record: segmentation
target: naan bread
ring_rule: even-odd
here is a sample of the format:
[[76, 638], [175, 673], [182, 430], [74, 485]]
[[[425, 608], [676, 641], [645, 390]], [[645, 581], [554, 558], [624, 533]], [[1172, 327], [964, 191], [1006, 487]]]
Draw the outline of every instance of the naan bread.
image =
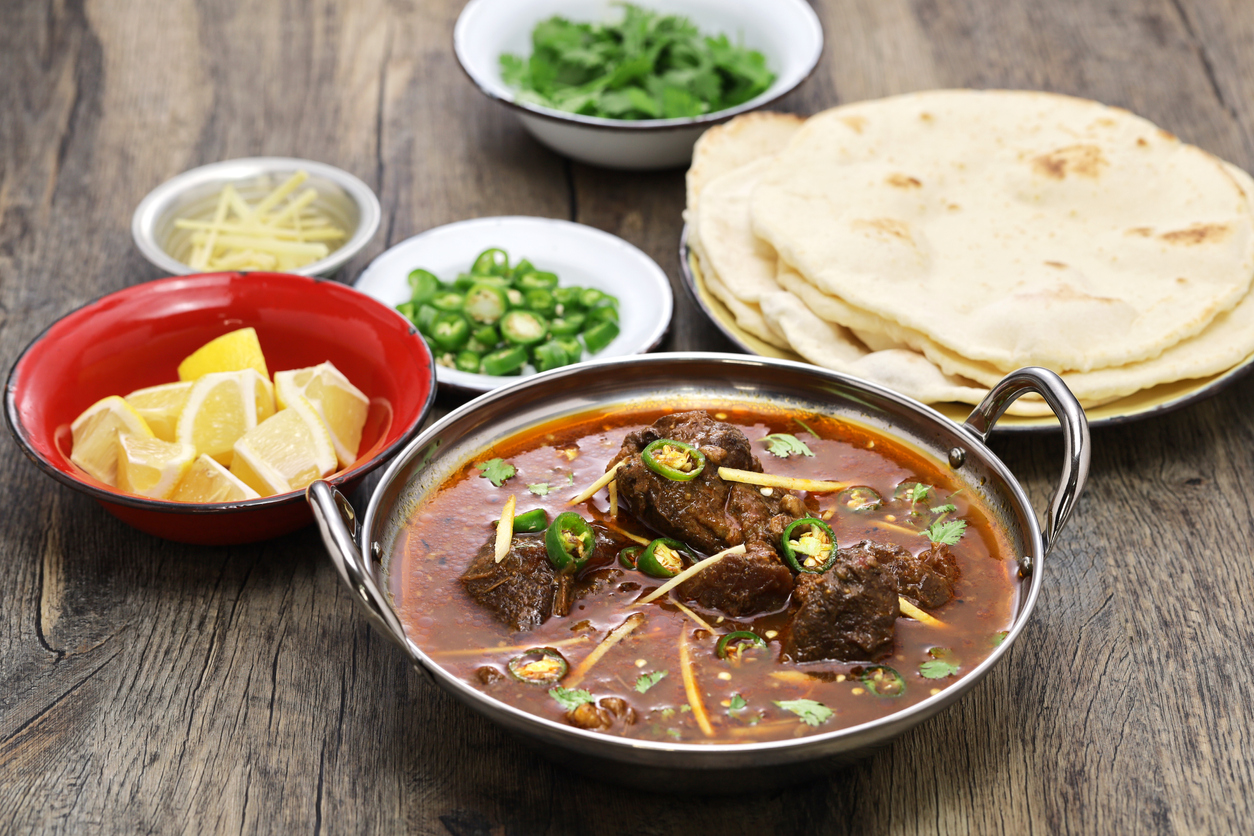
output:
[[1240, 185], [1216, 159], [1128, 112], [1056, 94], [1004, 91], [934, 91], [840, 107], [810, 118], [765, 172], [751, 199], [754, 230], [817, 289], [862, 311], [921, 335], [955, 355], [1004, 373], [1026, 364], [1084, 372], [1148, 360], [1203, 330], [1247, 295], [1254, 272], [1254, 215]]

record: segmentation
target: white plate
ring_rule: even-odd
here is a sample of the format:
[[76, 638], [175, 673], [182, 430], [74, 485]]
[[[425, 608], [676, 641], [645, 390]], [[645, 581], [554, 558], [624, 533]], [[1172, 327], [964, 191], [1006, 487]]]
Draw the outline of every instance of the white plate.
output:
[[[583, 359], [616, 357], [647, 352], [659, 345], [672, 317], [673, 299], [669, 280], [658, 264], [636, 247], [609, 233], [568, 221], [536, 217], [508, 216], [466, 220], [431, 229], [397, 244], [377, 257], [356, 280], [355, 288], [392, 307], [411, 299], [407, 276], [415, 268], [427, 269], [445, 282], [468, 270], [478, 253], [493, 246], [507, 251], [512, 265], [525, 257], [540, 270], [555, 272], [561, 285], [597, 288], [619, 298], [620, 334], [604, 349]], [[475, 392], [485, 392], [520, 380], [520, 376], [489, 376], [437, 366], [437, 378], [441, 384]], [[536, 373], [529, 365], [522, 376]]]

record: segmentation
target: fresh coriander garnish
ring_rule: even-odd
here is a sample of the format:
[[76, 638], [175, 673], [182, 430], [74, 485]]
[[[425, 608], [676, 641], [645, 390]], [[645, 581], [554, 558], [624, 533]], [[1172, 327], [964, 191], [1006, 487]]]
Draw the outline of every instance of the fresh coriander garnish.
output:
[[957, 510], [957, 506], [951, 503], [935, 506], [930, 509], [932, 513], [940, 515], [951, 513]]
[[636, 681], [635, 688], [639, 693], [645, 693], [667, 675], [667, 671], [663, 670], [640, 675]]
[[627, 120], [692, 117], [730, 108], [756, 97], [770, 86], [774, 79], [762, 53], [732, 44], [725, 35], [706, 37], [687, 18], [662, 14], [624, 3], [624, 17], [620, 23], [601, 24], [573, 22], [557, 16], [538, 22], [531, 34], [533, 50], [529, 58], [508, 54], [500, 55], [501, 76], [505, 83], [519, 90], [516, 101], [584, 115]]
[[967, 524], [963, 519], [945, 521], [937, 520], [923, 532], [935, 545], [955, 545], [963, 535]]
[[941, 679], [956, 674], [959, 670], [959, 666], [943, 659], [935, 659], [920, 664], [919, 672], [924, 678], [931, 679]]
[[550, 491], [550, 487], [548, 483], [527, 484], [528, 491], [538, 496], [546, 496]]
[[826, 721], [833, 715], [833, 711], [817, 701], [806, 699], [797, 699], [782, 701], [774, 701], [775, 705], [800, 717], [802, 721], [811, 726], [817, 726]]
[[747, 701], [738, 692], [732, 695], [728, 709], [729, 712], [741, 710], [747, 706]]
[[807, 445], [792, 435], [783, 433], [776, 433], [765, 436], [763, 440], [767, 443], [767, 449], [771, 454], [783, 458], [793, 455], [799, 455], [813, 458], [813, 454]]
[[1008, 631], [1000, 631], [992, 636], [990, 641], [993, 647], [998, 647], [1004, 642], [1008, 635]]
[[931, 491], [932, 487], [921, 483], [915, 483], [907, 487], [903, 497], [913, 504], [924, 500]]
[[481, 477], [489, 479], [494, 486], [499, 487], [507, 480], [515, 475], [516, 468], [499, 457], [475, 464]]
[[571, 711], [586, 703], [593, 703], [593, 697], [589, 691], [580, 689], [581, 690], [568, 689], [561, 686], [557, 686], [549, 690], [548, 694], [567, 711]]

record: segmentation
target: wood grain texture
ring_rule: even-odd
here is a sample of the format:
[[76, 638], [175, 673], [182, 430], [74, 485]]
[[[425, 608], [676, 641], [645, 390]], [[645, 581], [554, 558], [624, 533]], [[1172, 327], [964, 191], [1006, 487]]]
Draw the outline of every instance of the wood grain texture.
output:
[[[1254, 380], [1186, 410], [1140, 423], [1094, 431], [1090, 486], [1045, 567], [1046, 585], [1031, 624], [1004, 662], [960, 704], [827, 781], [727, 798], [648, 796], [560, 770], [426, 682], [354, 611], [313, 530], [253, 546], [201, 549], [141, 536], [41, 474], [11, 443], [0, 446], [0, 490], [10, 518], [0, 531], [0, 832], [103, 833], [252, 832], [491, 834], [572, 833], [1228, 833], [1252, 829], [1254, 690], [1245, 651], [1254, 641], [1245, 603], [1254, 598]], [[349, 282], [382, 250], [431, 226], [480, 215], [527, 214], [574, 219], [618, 234], [653, 256], [673, 280], [677, 310], [664, 349], [731, 349], [679, 286], [677, 255], [683, 200], [682, 171], [627, 175], [568, 162], [544, 149], [468, 83], [451, 54], [451, 30], [461, 3], [421, 0], [286, 4], [224, 0], [137, 0], [127, 3], [0, 0], [0, 355], [7, 365], [54, 318], [100, 295], [159, 275], [130, 244], [129, 216], [145, 192], [175, 173], [207, 161], [262, 153], [315, 158], [352, 170], [379, 193], [385, 215], [381, 235], [339, 275]], [[1236, 164], [1254, 168], [1254, 5], [1236, 0], [814, 0], [828, 39], [820, 68], [781, 108], [807, 114], [835, 104], [931, 87], [1043, 88], [1123, 105]], [[1049, 436], [995, 438], [993, 445], [1041, 509], [1049, 502], [1062, 458], [1061, 440]], [[462, 401], [442, 394], [439, 414]]]

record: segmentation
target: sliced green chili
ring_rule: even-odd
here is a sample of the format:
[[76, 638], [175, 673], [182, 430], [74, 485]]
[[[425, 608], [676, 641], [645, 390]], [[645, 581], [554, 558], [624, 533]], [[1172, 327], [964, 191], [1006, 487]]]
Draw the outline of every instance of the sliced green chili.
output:
[[559, 279], [555, 273], [544, 271], [537, 271], [533, 270], [517, 279], [517, 286], [524, 291], [539, 289], [552, 290], [557, 288]]
[[508, 255], [504, 250], [497, 248], [489, 248], [478, 255], [472, 265], [470, 273], [477, 276], [494, 275], [501, 276], [509, 272], [509, 260]]
[[580, 293], [579, 300], [583, 308], [593, 308], [607, 298], [607, 294], [600, 290], [595, 288], [586, 288]]
[[836, 556], [836, 540], [832, 529], [822, 520], [811, 517], [797, 520], [787, 526], [781, 538], [781, 544], [786, 562], [796, 571], [819, 574], [827, 570], [834, 563]]
[[478, 373], [481, 366], [482, 358], [480, 352], [468, 349], [457, 353], [455, 360], [455, 366], [457, 370], [469, 373]]
[[855, 486], [841, 491], [837, 496], [837, 502], [856, 513], [868, 513], [879, 509], [883, 504], [882, 496], [875, 490], [867, 486]]
[[451, 351], [459, 350], [468, 342], [470, 335], [469, 325], [463, 316], [457, 313], [446, 312], [439, 315], [432, 324], [430, 337], [442, 348]]
[[620, 333], [619, 325], [615, 322], [607, 320], [598, 323], [587, 328], [582, 335], [589, 352], [595, 354], [609, 345]]
[[511, 346], [488, 353], [484, 356], [482, 362], [482, 373], [496, 376], [512, 374], [521, 371], [527, 360], [526, 350], [520, 346]]
[[582, 344], [575, 337], [555, 337], [553, 342], [561, 346], [565, 351], [567, 355], [569, 364], [577, 362], [582, 358], [583, 350]]
[[595, 536], [589, 524], [577, 512], [567, 511], [557, 516], [546, 530], [545, 541], [549, 559], [554, 568], [560, 573], [574, 573], [583, 567], [590, 558], [595, 547]]
[[636, 568], [648, 576], [661, 579], [675, 577], [684, 567], [684, 556], [688, 549], [682, 542], [668, 538], [659, 538], [652, 541], [639, 556], [636, 562]]
[[455, 291], [442, 291], [437, 293], [429, 299], [429, 304], [441, 312], [460, 312], [464, 306], [464, 295]]
[[513, 516], [513, 530], [517, 532], [538, 532], [543, 531], [547, 528], [549, 523], [547, 511], [541, 507]]
[[568, 663], [556, 649], [549, 647], [534, 647], [510, 661], [507, 666], [510, 673], [515, 679], [528, 684], [547, 685], [560, 681], [569, 669]]
[[425, 303], [435, 295], [441, 288], [441, 283], [435, 275], [424, 269], [419, 268], [410, 272], [407, 278], [408, 285], [411, 289], [411, 301], [418, 305]]
[[551, 341], [535, 347], [533, 358], [533, 363], [537, 371], [541, 372], [567, 365], [570, 361], [564, 348], [555, 342]]
[[550, 317], [554, 315], [556, 307], [556, 303], [551, 292], [546, 289], [534, 289], [524, 291], [524, 304], [531, 310], [546, 317]]
[[738, 657], [748, 648], [766, 648], [766, 642], [758, 635], [749, 631], [735, 631], [721, 637], [716, 646], [716, 653], [719, 659], [726, 659], [729, 655], [734, 654]]
[[556, 336], [575, 336], [584, 328], [586, 318], [584, 314], [576, 312], [568, 312], [550, 321], [549, 328], [552, 334]]
[[626, 547], [619, 552], [618, 561], [624, 568], [632, 570], [636, 569], [638, 560], [644, 548], [638, 545], [634, 545]]
[[556, 301], [565, 308], [565, 313], [567, 314], [578, 311], [582, 306], [580, 302], [580, 297], [584, 288], [571, 286], [569, 287], [557, 287], [552, 290]]
[[861, 678], [862, 682], [872, 693], [882, 697], [901, 697], [905, 692], [906, 684], [902, 676], [891, 667], [883, 666], [874, 666], [866, 669]]
[[464, 311], [470, 318], [476, 322], [490, 325], [497, 322], [506, 312], [508, 305], [506, 293], [502, 288], [485, 283], [477, 283], [467, 291], [464, 301]]
[[419, 307], [416, 315], [413, 321], [421, 333], [430, 337], [432, 327], [436, 318], [442, 313], [430, 304], [424, 304]]
[[706, 462], [704, 454], [694, 446], [686, 443], [669, 439], [657, 439], [645, 447], [641, 454], [644, 464], [655, 473], [673, 481], [692, 481], [704, 470]]
[[533, 312], [519, 309], [510, 311], [501, 318], [499, 325], [503, 338], [510, 343], [523, 346], [536, 344], [544, 340], [547, 335], [547, 322], [540, 316]]

